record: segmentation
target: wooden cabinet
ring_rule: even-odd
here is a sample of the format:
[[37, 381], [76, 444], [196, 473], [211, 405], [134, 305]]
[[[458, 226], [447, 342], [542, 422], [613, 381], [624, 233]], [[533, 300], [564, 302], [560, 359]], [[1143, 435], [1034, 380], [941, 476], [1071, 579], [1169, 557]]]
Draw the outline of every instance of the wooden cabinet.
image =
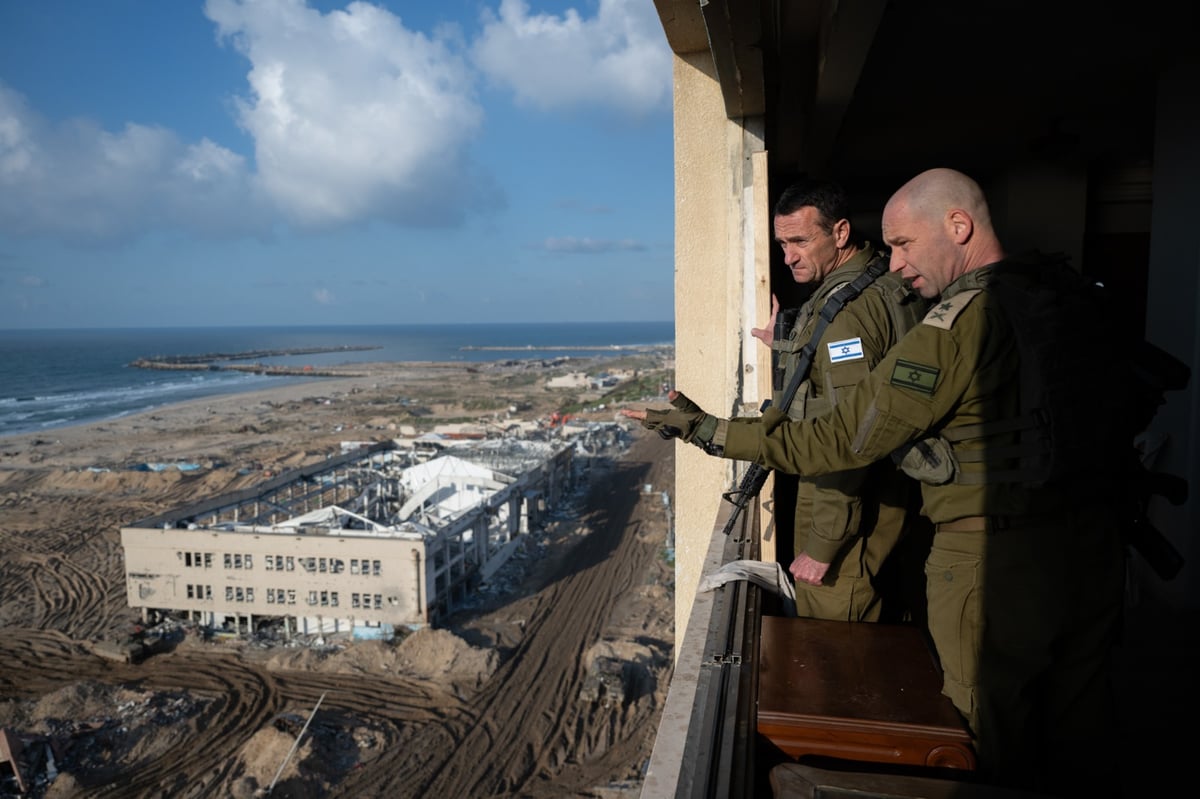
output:
[[968, 729], [949, 699], [941, 694], [941, 674], [923, 632], [915, 626], [840, 622], [763, 615], [760, 643], [757, 731], [790, 758], [814, 755], [878, 763], [971, 770], [976, 765]]

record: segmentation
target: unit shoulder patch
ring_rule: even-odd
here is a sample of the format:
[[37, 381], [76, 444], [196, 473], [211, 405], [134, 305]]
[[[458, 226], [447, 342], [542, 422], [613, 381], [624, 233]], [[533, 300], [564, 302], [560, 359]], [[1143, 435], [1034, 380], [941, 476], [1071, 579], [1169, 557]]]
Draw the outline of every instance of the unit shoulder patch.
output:
[[898, 358], [890, 378], [891, 385], [912, 389], [928, 395], [933, 394], [940, 376], [940, 368], [899, 359]]
[[947, 300], [936, 303], [928, 312], [921, 323], [947, 330], [950, 329], [955, 319], [974, 297], [982, 292], [978, 289], [960, 292]]

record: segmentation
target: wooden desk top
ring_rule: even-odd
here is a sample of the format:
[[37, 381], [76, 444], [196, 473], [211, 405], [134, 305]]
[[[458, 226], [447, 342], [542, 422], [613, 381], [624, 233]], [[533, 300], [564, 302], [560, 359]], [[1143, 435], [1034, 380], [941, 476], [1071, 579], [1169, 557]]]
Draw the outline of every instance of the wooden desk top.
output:
[[941, 694], [941, 673], [921, 630], [913, 626], [843, 622], [763, 616], [759, 667], [758, 730], [794, 757], [809, 754], [825, 754], [865, 760], [974, 768], [974, 760], [967, 728], [948, 698]]

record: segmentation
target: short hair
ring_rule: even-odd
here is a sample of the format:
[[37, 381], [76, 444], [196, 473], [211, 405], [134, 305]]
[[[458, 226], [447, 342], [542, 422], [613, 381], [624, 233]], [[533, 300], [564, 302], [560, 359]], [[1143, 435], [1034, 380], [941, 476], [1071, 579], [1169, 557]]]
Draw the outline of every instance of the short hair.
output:
[[831, 180], [801, 179], [789, 185], [780, 196], [774, 207], [774, 216], [787, 216], [809, 206], [816, 208], [820, 215], [820, 227], [827, 233], [831, 233], [834, 224], [842, 219], [849, 219], [850, 215], [849, 201], [845, 192], [841, 185]]

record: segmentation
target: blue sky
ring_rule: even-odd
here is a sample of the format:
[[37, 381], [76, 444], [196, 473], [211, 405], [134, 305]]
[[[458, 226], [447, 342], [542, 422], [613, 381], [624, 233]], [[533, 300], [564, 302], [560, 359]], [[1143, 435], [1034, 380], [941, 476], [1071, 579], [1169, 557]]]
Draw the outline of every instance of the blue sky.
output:
[[670, 321], [673, 312], [671, 58], [651, 0], [388, 0], [346, 3], [301, 0], [6, 0], [0, 3], [0, 328], [44, 328], [537, 321]]

